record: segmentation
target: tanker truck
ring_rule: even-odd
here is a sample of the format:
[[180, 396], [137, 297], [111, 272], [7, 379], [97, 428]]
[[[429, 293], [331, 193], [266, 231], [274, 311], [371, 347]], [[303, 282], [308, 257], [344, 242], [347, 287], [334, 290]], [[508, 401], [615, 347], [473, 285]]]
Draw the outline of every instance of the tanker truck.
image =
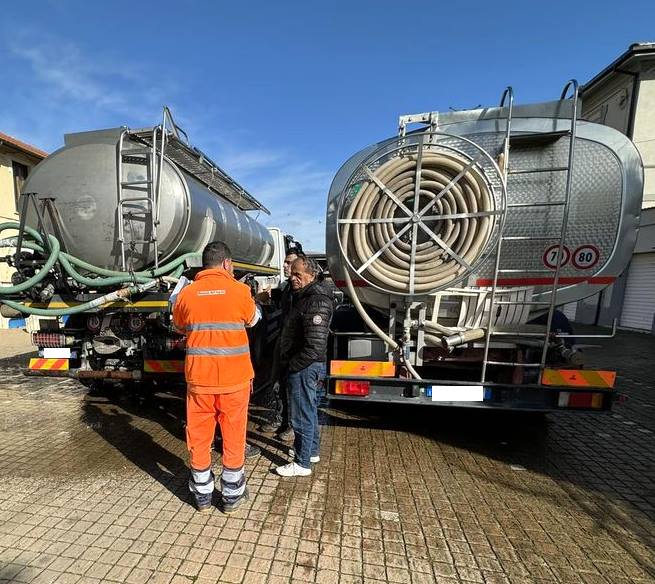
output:
[[330, 274], [344, 297], [333, 318], [328, 381], [328, 396], [340, 400], [532, 410], [584, 409], [608, 410], [615, 398], [615, 371], [585, 369], [580, 346], [585, 335], [572, 335], [570, 324], [558, 308], [597, 293], [614, 282], [627, 266], [636, 240], [643, 189], [643, 166], [635, 145], [625, 136], [612, 128], [581, 120], [577, 81], [568, 82], [558, 101], [515, 106], [512, 88], [505, 89], [498, 107], [441, 113], [433, 112], [400, 116], [397, 135], [366, 147], [346, 161], [335, 176], [329, 192], [326, 227], [326, 250]]
[[280, 326], [279, 289], [283, 276], [282, 263], [289, 248], [297, 244], [277, 228], [266, 228], [250, 215], [269, 211], [202, 151], [189, 144], [187, 135], [175, 123], [169, 109], [165, 107], [161, 123], [151, 128], [131, 129], [124, 127], [65, 135], [65, 145], [45, 159], [31, 172], [21, 195], [20, 221], [0, 224], [3, 238], [0, 247], [14, 247], [14, 253], [2, 259], [15, 268], [11, 286], [0, 287], [0, 303], [3, 316], [34, 315], [41, 317], [31, 340], [39, 352], [38, 358], [30, 359], [27, 375], [74, 377], [89, 385], [112, 383], [118, 385], [143, 384], [167, 376], [183, 381], [185, 340], [171, 328], [170, 297], [181, 277], [191, 278], [201, 266], [201, 252], [208, 241], [223, 240], [232, 250], [236, 276], [251, 284], [253, 291], [271, 288], [271, 300], [263, 306], [263, 320], [249, 332], [252, 356], [257, 373], [256, 386], [268, 384], [266, 360], [271, 358]]

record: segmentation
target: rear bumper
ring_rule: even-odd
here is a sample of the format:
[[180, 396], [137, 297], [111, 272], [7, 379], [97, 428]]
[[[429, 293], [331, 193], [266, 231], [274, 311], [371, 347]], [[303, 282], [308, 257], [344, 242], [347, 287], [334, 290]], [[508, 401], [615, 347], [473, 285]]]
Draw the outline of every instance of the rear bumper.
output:
[[[471, 382], [436, 380], [408, 380], [393, 378], [379, 378], [330, 376], [327, 383], [328, 395], [330, 399], [355, 402], [396, 403], [430, 406], [441, 406], [483, 409], [529, 411], [553, 411], [574, 410], [605, 411], [610, 410], [617, 396], [616, 390], [607, 388], [581, 388], [547, 385], [519, 385], [488, 383], [482, 384]], [[481, 386], [482, 401], [438, 401], [433, 398], [433, 391], [437, 393], [439, 387], [463, 386], [470, 387], [474, 385]], [[351, 395], [337, 394], [335, 388], [337, 380], [369, 381], [369, 391], [367, 395]]]
[[44, 377], [51, 377], [70, 378], [84, 380], [102, 379], [107, 380], [132, 380], [137, 381], [143, 378], [142, 372], [138, 370], [124, 371], [108, 371], [102, 370], [98, 371], [79, 369], [60, 370], [34, 369], [24, 369], [23, 374], [27, 376]]

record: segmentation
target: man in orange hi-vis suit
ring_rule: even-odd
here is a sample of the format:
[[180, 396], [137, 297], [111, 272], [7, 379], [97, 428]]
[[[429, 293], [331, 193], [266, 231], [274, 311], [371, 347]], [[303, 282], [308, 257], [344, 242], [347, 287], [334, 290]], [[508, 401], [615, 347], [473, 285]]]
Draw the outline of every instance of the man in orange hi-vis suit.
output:
[[173, 307], [173, 322], [176, 329], [186, 335], [185, 375], [187, 384], [187, 419], [186, 436], [190, 459], [191, 474], [189, 485], [199, 510], [210, 510], [214, 485], [214, 475], [211, 469], [211, 446], [214, 439], [215, 425], [219, 423], [223, 439], [223, 468], [221, 478], [221, 509], [228, 513], [237, 509], [248, 496], [244, 468], [248, 406], [254, 373], [251, 361], [246, 327], [254, 326], [262, 316], [248, 286], [234, 279], [231, 252], [223, 242], [215, 241], [207, 245], [203, 252], [203, 270], [196, 275], [194, 282], [179, 291]]

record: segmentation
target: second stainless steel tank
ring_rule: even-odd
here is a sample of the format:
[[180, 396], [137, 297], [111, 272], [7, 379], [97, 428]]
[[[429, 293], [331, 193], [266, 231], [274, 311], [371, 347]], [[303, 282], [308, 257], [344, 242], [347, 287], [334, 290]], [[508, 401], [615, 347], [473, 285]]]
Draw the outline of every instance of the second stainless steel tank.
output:
[[[66, 135], [64, 147], [51, 154], [35, 168], [26, 183], [23, 191], [54, 197], [61, 223], [63, 244], [69, 253], [97, 266], [112, 269], [121, 269], [121, 247], [118, 236], [119, 208], [119, 190], [117, 176], [117, 145], [123, 128]], [[263, 265], [269, 263], [273, 250], [273, 239], [266, 228], [232, 203], [214, 193], [204, 184], [169, 160], [164, 159], [161, 183], [157, 235], [160, 264], [183, 253], [201, 251], [205, 244], [214, 240], [224, 241], [231, 249], [235, 260]], [[127, 242], [150, 240], [150, 230], [146, 204], [136, 201], [124, 205], [127, 211], [134, 209], [133, 216], [122, 219]], [[154, 246], [150, 243], [136, 243], [131, 254], [132, 269], [140, 270], [154, 263]], [[123, 182], [146, 180], [146, 169], [143, 164], [123, 163]], [[124, 150], [143, 148], [127, 139]], [[36, 226], [35, 216], [29, 214], [27, 224]], [[133, 198], [143, 196], [134, 188]]]

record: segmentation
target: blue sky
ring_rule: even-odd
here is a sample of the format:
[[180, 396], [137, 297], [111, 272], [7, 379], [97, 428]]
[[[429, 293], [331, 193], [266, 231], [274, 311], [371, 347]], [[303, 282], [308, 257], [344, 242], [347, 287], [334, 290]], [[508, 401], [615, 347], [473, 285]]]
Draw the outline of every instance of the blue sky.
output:
[[0, 130], [50, 151], [62, 145], [63, 133], [124, 125], [139, 127], [157, 124], [162, 104], [168, 104], [194, 144], [208, 153], [274, 212], [259, 219], [279, 226], [303, 240], [306, 248], [322, 250], [326, 193], [339, 165], [360, 148], [394, 134], [399, 114], [496, 104], [505, 85], [514, 85], [517, 103], [553, 99], [571, 76], [585, 82], [622, 53], [633, 42], [655, 40], [655, 2], [581, 2], [457, 2], [341, 1], [322, 2], [300, 1], [205, 2], [193, 0], [149, 2], [52, 0], [4, 4], [0, 24]]

